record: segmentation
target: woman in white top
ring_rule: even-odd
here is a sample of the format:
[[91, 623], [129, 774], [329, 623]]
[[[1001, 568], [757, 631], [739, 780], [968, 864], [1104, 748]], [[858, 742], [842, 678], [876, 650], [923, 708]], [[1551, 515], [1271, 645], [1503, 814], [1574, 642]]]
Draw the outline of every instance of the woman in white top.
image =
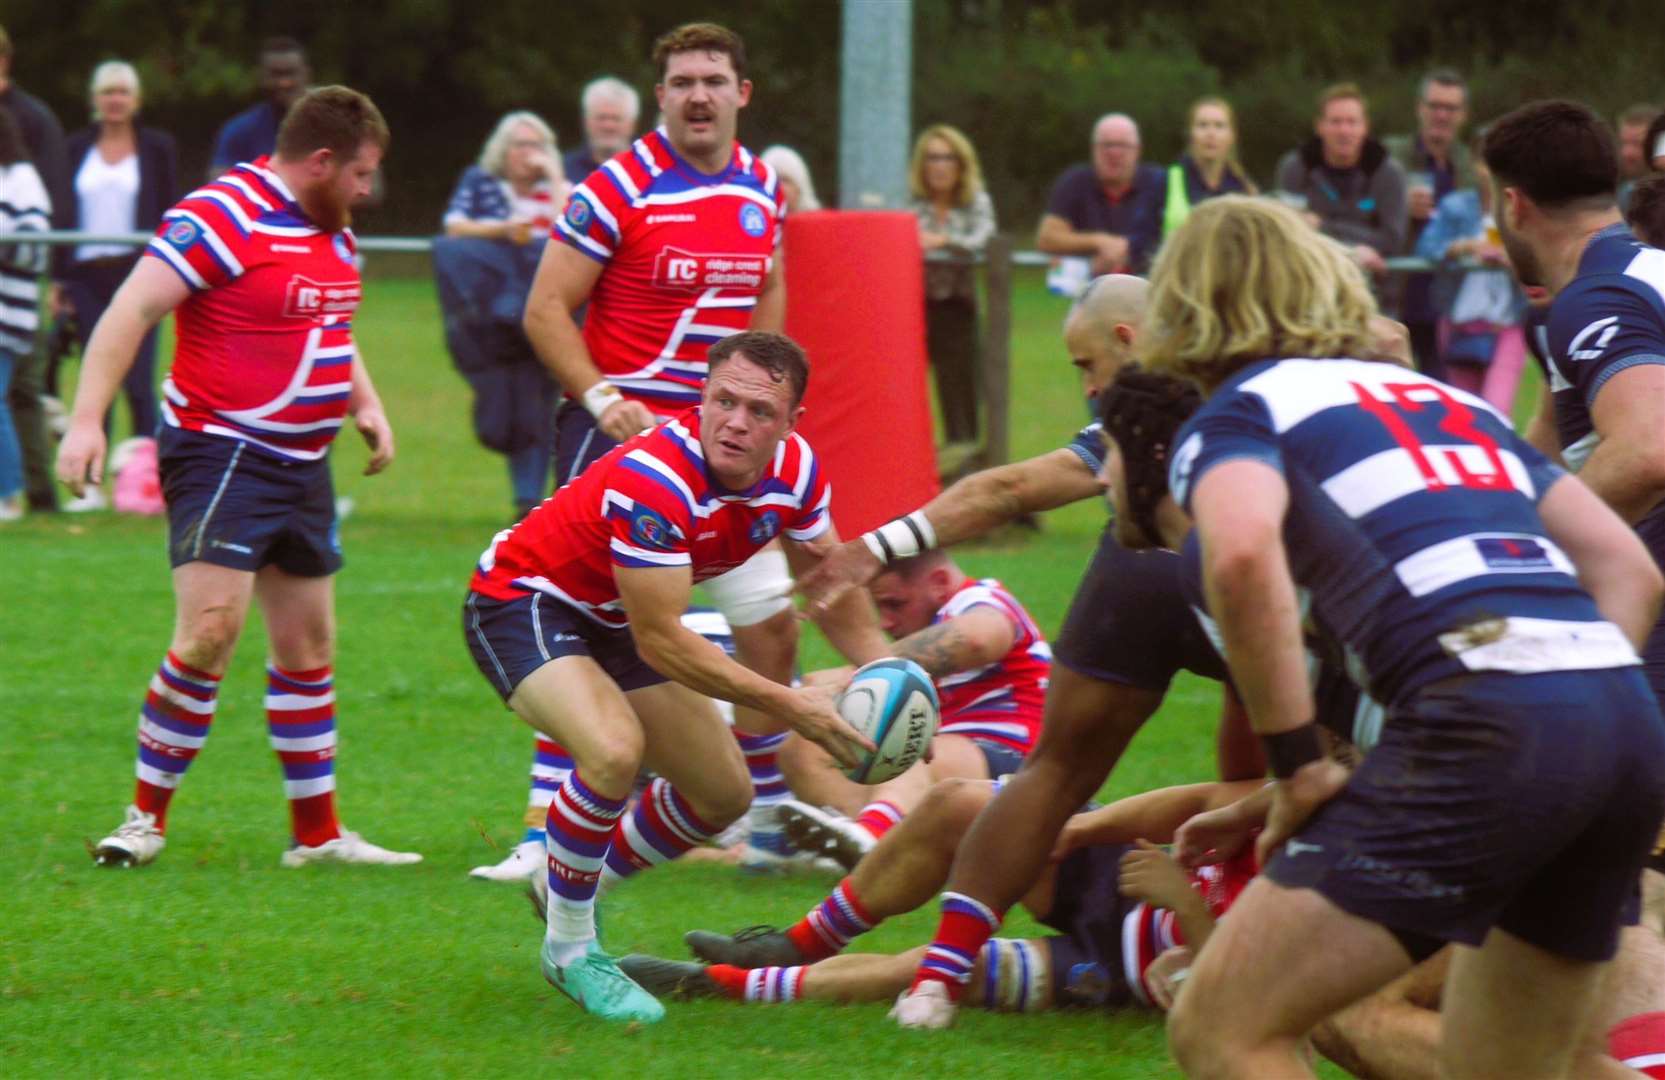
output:
[[[96, 67], [88, 84], [94, 122], [66, 138], [66, 153], [74, 194], [66, 206], [54, 207], [54, 228], [104, 235], [152, 232], [178, 197], [176, 144], [171, 134], [137, 123], [142, 94], [136, 70], [124, 61], [107, 61]], [[83, 348], [115, 292], [135, 264], [143, 246], [129, 243], [88, 243], [56, 248], [53, 257], [52, 309], [58, 318], [73, 318]], [[136, 362], [123, 383], [135, 436], [153, 436], [158, 424], [155, 371], [155, 331], [145, 335]], [[66, 508], [92, 508], [103, 503], [95, 488], [86, 496]]]

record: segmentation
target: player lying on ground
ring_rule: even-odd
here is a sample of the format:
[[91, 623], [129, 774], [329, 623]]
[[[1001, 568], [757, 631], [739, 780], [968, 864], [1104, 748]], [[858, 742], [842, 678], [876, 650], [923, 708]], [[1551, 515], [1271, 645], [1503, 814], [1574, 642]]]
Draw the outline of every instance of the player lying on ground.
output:
[[[950, 778], [992, 780], [1017, 770], [1038, 734], [1052, 654], [1030, 614], [996, 579], [971, 580], [944, 550], [934, 550], [894, 562], [868, 586], [885, 632], [895, 639], [890, 654], [917, 662], [935, 679], [940, 701], [940, 723], [929, 761], [921, 761], [900, 776], [877, 786], [851, 782], [825, 752], [814, 746], [783, 749], [783, 761], [792, 762], [785, 775], [796, 797], [780, 806], [788, 833], [801, 849], [827, 853], [849, 869], [939, 781]], [[850, 668], [810, 674], [809, 681], [830, 680], [841, 686], [849, 683]]]
[[169, 549], [176, 614], [171, 643], [140, 710], [136, 792], [124, 823], [94, 849], [99, 865], [132, 866], [151, 862], [164, 847], [170, 801], [209, 734], [220, 685], [254, 599], [261, 605], [269, 643], [265, 705], [271, 743], [282, 765], [294, 841], [280, 861], [290, 868], [318, 861], [393, 864], [418, 862], [420, 855], [385, 850], [342, 828], [336, 813], [333, 576], [342, 565], [328, 451], [348, 414], [371, 447], [366, 474], [380, 473], [394, 458], [393, 434], [349, 328], [361, 294], [350, 208], [367, 197], [388, 143], [388, 128], [371, 100], [342, 86], [307, 92], [289, 111], [278, 133], [275, 154], [236, 166], [173, 206], [97, 326], [88, 347], [69, 430], [59, 450], [57, 476], [79, 496], [86, 481], [101, 482], [106, 448], [103, 417], [143, 338], [169, 312], [176, 313], [177, 351], [164, 391], [158, 462], [169, 515]]
[[[575, 765], [548, 810], [548, 923], [541, 958], [546, 978], [592, 1013], [615, 1019], [658, 1020], [663, 1007], [623, 975], [595, 941], [594, 907], [597, 888], [698, 846], [738, 818], [751, 802], [752, 787], [741, 752], [709, 699], [749, 705], [824, 746], [839, 760], [854, 765], [873, 747], [842, 722], [833, 706], [833, 687], [789, 688], [743, 668], [681, 622], [694, 583], [738, 565], [778, 535], [795, 567], [806, 568], [836, 536], [829, 510], [830, 488], [811, 447], [795, 432], [810, 371], [801, 348], [779, 334], [746, 331], [714, 344], [700, 406], [617, 447], [492, 543], [479, 562], [464, 609], [464, 633], [479, 669], [518, 716], [571, 751]], [[886, 645], [865, 597], [853, 593], [819, 624], [840, 652], [867, 660], [882, 656]], [[658, 775], [631, 814], [625, 815], [625, 800], [644, 763]]]
[[[1177, 786], [1135, 796], [1071, 818], [1047, 867], [1022, 901], [1033, 916], [1062, 935], [1023, 940], [991, 940], [982, 947], [973, 966], [972, 1000], [993, 1007], [1027, 1011], [1069, 1005], [1149, 1005], [1144, 972], [1156, 956], [1177, 943], [1200, 944], [1255, 871], [1250, 856], [1191, 877], [1154, 843], [1166, 843], [1180, 824], [1196, 813], [1227, 804], [1259, 787], [1258, 780]], [[697, 930], [688, 934], [689, 945], [711, 965], [641, 956], [624, 957], [623, 969], [656, 992], [695, 996], [724, 996], [748, 1002], [825, 1001], [891, 1001], [907, 987], [927, 947], [898, 954], [839, 954], [854, 936], [927, 903], [941, 886], [967, 827], [994, 795], [996, 783], [959, 779], [938, 783], [822, 904], [784, 933], [760, 930], [731, 937]]]

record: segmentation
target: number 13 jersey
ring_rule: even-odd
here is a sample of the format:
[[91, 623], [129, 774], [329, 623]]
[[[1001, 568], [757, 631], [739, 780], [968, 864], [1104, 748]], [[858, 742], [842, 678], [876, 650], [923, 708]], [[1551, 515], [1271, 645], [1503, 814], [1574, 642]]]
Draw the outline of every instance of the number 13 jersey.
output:
[[746, 329], [779, 247], [784, 201], [775, 171], [737, 143], [725, 169], [716, 175], [701, 173], [676, 153], [662, 129], [648, 133], [576, 185], [552, 234], [605, 266], [591, 294], [583, 334], [593, 362], [610, 384], [663, 417], [697, 404], [707, 373], [707, 349], [718, 340]]

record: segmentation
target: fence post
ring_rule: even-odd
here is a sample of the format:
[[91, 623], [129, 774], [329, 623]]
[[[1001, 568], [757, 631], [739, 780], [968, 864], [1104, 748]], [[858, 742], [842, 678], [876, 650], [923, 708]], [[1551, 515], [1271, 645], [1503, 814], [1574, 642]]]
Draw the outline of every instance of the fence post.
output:
[[1011, 240], [998, 234], [989, 241], [984, 253], [986, 310], [979, 371], [983, 401], [985, 405], [985, 439], [981, 462], [984, 468], [1005, 464], [1009, 459], [1010, 403], [1011, 399], [1010, 372], [1013, 278]]

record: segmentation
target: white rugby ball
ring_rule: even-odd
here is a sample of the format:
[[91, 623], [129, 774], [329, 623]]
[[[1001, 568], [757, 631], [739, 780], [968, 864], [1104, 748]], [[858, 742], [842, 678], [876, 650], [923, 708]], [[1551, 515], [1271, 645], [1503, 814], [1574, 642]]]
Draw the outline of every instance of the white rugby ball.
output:
[[874, 743], [877, 751], [867, 753], [860, 764], [844, 771], [856, 783], [876, 785], [902, 774], [923, 756], [938, 728], [940, 713], [939, 700], [933, 683], [926, 671], [912, 660], [886, 657], [860, 667], [835, 704], [845, 722]]

